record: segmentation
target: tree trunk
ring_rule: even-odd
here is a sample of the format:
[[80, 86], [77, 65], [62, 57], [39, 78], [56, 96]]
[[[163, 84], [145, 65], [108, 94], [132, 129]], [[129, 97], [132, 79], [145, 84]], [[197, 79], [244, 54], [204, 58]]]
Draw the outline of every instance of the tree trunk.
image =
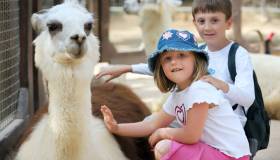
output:
[[238, 42], [238, 43], [242, 44], [244, 41], [242, 37], [241, 18], [242, 14], [241, 9], [242, 4], [242, 0], [232, 0], [232, 11], [233, 27], [233, 37], [234, 41]]

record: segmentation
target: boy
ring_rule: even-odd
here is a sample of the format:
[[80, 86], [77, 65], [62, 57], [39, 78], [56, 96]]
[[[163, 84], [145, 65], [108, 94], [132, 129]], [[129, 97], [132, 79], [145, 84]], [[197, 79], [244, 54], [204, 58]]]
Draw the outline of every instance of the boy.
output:
[[[230, 0], [194, 0], [193, 2], [192, 9], [193, 21], [199, 34], [206, 44], [205, 51], [207, 51], [209, 56], [209, 68], [210, 75], [202, 77], [202, 79], [210, 83], [223, 92], [225, 97], [229, 100], [232, 106], [238, 103], [238, 107], [234, 111], [239, 117], [243, 126], [246, 124], [246, 116], [241, 106], [244, 106], [245, 113], [255, 100], [254, 92], [253, 71], [252, 64], [247, 50], [240, 46], [236, 52], [236, 70], [237, 74], [234, 84], [231, 78], [228, 69], [228, 58], [229, 50], [233, 42], [226, 38], [226, 31], [230, 28], [232, 23], [231, 12], [232, 7]], [[130, 66], [128, 65], [117, 68], [110, 71], [105, 71], [100, 73], [95, 77], [99, 78], [105, 75], [109, 75], [111, 76], [107, 81], [117, 77], [126, 72], [131, 72], [152, 75], [148, 68], [147, 64], [138, 64]]]

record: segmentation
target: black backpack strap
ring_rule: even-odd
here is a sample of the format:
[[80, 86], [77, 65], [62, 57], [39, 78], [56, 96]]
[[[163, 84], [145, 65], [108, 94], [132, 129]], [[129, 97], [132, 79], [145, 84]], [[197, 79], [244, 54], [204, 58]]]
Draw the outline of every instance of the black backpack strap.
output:
[[236, 104], [232, 106], [232, 109], [235, 110], [238, 106], [238, 104]]
[[[232, 109], [235, 110], [238, 106], [238, 104], [236, 104], [232, 106]], [[247, 116], [246, 112], [244, 107], [242, 105], [242, 109], [245, 116]]]
[[[229, 49], [228, 62], [228, 68], [232, 81], [235, 82], [235, 78], [237, 74], [236, 71], [236, 61], [235, 56], [236, 58], [236, 52], [239, 46], [239, 44], [235, 42], [231, 45], [230, 51]], [[234, 104], [236, 105], [232, 106], [233, 110], [235, 110], [237, 108], [238, 104]], [[246, 116], [246, 112], [243, 106], [242, 108], [244, 113]]]
[[[253, 70], [253, 75], [255, 94], [255, 98], [254, 102], [250, 107], [248, 110], [247, 115], [243, 106], [242, 108], [244, 113], [247, 118], [247, 121], [244, 127], [245, 132], [247, 137], [252, 155], [251, 155], [250, 159], [253, 159], [254, 156], [258, 150], [267, 148], [269, 142], [270, 128], [269, 118], [265, 110], [261, 90], [257, 81], [257, 78], [255, 73]], [[230, 73], [231, 78], [234, 83], [237, 72], [236, 74], [236, 72], [235, 56], [239, 45], [237, 43], [233, 43], [230, 49], [228, 59], [228, 69]], [[235, 109], [237, 108], [237, 104], [236, 104], [231, 108]]]
[[235, 78], [237, 73], [236, 72], [236, 61], [235, 63], [236, 52], [239, 46], [239, 44], [234, 42], [231, 46], [230, 51], [229, 49], [228, 62], [228, 68], [232, 81], [235, 82]]

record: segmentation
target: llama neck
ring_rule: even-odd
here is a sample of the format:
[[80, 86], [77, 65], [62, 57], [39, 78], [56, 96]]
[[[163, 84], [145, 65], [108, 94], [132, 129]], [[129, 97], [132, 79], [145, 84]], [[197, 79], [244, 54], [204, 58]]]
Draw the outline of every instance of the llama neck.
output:
[[91, 101], [90, 80], [90, 76], [87, 75], [83, 77], [81, 76], [76, 76], [70, 72], [70, 74], [62, 73], [58, 73], [54, 76], [48, 79], [49, 99], [49, 123], [50, 131], [53, 136], [56, 148], [57, 154], [56, 160], [72, 160], [81, 159], [79, 158], [81, 155], [86, 143], [86, 139], [88, 132], [88, 123], [92, 117], [91, 110]]
[[78, 129], [82, 129], [83, 125], [87, 118], [91, 117], [91, 99], [90, 84], [90, 80], [85, 80], [82, 78], [75, 78], [72, 74], [72, 76], [59, 75], [54, 79], [48, 81], [49, 97], [49, 114], [51, 126], [64, 132], [70, 130], [76, 131]]

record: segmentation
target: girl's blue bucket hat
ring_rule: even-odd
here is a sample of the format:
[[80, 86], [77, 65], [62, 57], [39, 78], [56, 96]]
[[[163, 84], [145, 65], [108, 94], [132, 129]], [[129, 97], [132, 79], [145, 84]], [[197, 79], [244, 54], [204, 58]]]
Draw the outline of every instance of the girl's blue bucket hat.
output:
[[156, 61], [160, 54], [166, 51], [191, 51], [194, 53], [201, 55], [207, 62], [208, 64], [208, 57], [207, 52], [206, 52], [198, 47], [198, 45], [195, 39], [193, 34], [187, 31], [181, 31], [174, 29], [169, 29], [162, 34], [158, 42], [157, 46], [157, 50], [151, 54], [148, 58], [148, 66], [152, 73], [153, 71], [154, 73], [155, 65]]

